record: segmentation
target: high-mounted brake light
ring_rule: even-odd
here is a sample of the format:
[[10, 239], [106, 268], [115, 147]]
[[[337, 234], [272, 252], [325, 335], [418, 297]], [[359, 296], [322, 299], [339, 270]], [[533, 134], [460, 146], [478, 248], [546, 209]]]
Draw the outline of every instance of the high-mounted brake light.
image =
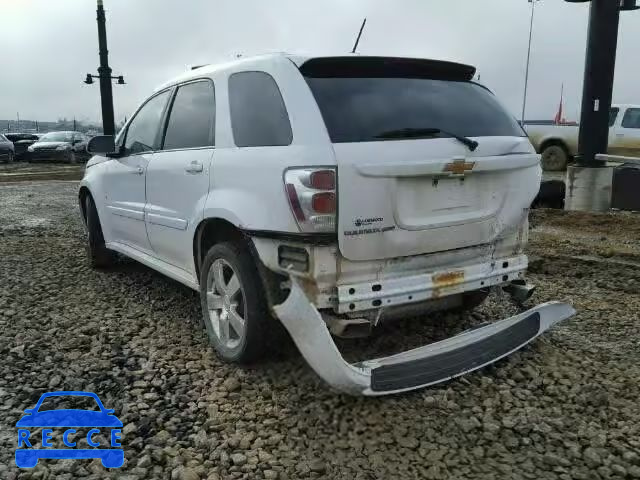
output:
[[300, 168], [286, 170], [284, 178], [286, 194], [294, 217], [301, 231], [306, 232], [334, 232], [336, 228], [337, 199], [336, 194], [336, 170], [325, 167], [323, 168]]

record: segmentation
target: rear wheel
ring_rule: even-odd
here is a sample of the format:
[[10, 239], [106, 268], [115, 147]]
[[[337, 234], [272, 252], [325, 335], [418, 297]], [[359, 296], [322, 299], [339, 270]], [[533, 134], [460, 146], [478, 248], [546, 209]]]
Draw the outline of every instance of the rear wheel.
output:
[[227, 362], [242, 363], [249, 363], [263, 356], [267, 343], [266, 336], [270, 335], [268, 311], [262, 284], [255, 264], [249, 251], [237, 243], [225, 242], [213, 246], [208, 252], [202, 265], [200, 279], [200, 290], [203, 319], [210, 342], [221, 359]]
[[550, 144], [545, 146], [542, 152], [542, 167], [544, 171], [565, 171], [567, 167], [569, 155], [566, 149], [561, 144]]
[[90, 266], [93, 268], [106, 268], [112, 266], [115, 261], [115, 253], [106, 248], [97, 210], [91, 195], [87, 195], [85, 199], [86, 226], [88, 235], [87, 250]]

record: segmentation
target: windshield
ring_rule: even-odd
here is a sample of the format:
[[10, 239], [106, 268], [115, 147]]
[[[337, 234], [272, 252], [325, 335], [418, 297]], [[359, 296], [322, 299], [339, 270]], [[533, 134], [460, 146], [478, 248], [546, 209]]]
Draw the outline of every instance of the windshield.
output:
[[402, 136], [385, 137], [384, 133], [411, 129], [439, 129], [444, 137], [448, 132], [467, 137], [503, 136], [525, 136], [524, 132], [514, 118], [502, 107], [491, 93], [483, 87], [471, 82], [398, 77], [380, 78], [307, 77], [306, 80], [312, 91], [319, 106], [332, 141], [336, 143], [399, 140]]
[[73, 138], [73, 132], [53, 132], [45, 135], [40, 138], [39, 142], [71, 142]]

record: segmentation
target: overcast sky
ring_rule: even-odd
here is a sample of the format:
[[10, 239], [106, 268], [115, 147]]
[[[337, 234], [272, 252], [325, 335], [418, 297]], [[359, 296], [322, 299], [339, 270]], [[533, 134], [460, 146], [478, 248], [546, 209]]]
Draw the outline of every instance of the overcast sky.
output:
[[[350, 51], [362, 19], [368, 19], [358, 52], [369, 54], [424, 57], [455, 60], [476, 65], [482, 80], [518, 118], [521, 109], [531, 4], [524, 0], [325, 0], [319, 1], [283, 0], [104, 0], [107, 11], [110, 59], [114, 74], [124, 74], [128, 85], [114, 87], [116, 118], [129, 115], [153, 88], [194, 65], [270, 51], [337, 54]], [[0, 0], [0, 119], [15, 118], [17, 111], [23, 119], [55, 120], [60, 117], [100, 120], [99, 86], [82, 84], [86, 72], [96, 73], [98, 58], [94, 0]], [[568, 4], [561, 0], [542, 0], [536, 5], [527, 118], [553, 118], [558, 106], [561, 84], [565, 85], [565, 116], [572, 120], [579, 116], [589, 4]], [[640, 45], [640, 12], [622, 13], [614, 102], [640, 103], [638, 52]]]

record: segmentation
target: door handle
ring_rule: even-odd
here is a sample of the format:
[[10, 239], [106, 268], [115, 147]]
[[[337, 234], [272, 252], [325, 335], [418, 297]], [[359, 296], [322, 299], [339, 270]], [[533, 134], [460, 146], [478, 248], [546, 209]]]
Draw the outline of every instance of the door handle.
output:
[[618, 133], [617, 132], [616, 137], [624, 137], [624, 134], [620, 133]]
[[192, 173], [199, 173], [203, 172], [203, 165], [198, 162], [194, 161], [185, 168], [185, 172]]
[[141, 175], [144, 173], [144, 170], [142, 166], [138, 166], [138, 167], [132, 170], [131, 173]]

